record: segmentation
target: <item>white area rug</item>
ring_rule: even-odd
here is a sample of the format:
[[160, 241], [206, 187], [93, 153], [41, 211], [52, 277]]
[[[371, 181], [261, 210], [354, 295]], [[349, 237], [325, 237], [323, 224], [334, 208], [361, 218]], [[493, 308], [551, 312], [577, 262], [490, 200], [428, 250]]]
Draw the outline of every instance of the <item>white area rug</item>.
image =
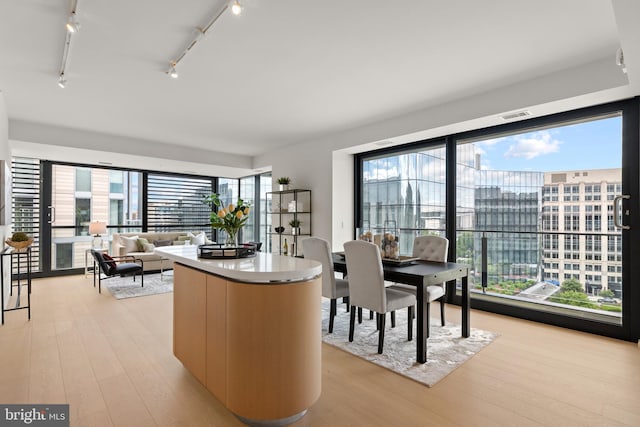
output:
[[132, 276], [110, 278], [102, 281], [102, 286], [107, 289], [116, 299], [121, 299], [165, 293], [173, 291], [173, 275], [170, 270], [169, 272], [164, 272], [162, 279], [159, 273], [147, 274], [144, 275], [144, 287], [141, 286], [141, 280], [140, 276], [136, 276], [135, 283]]
[[[413, 332], [414, 338], [411, 342], [407, 341], [407, 309], [396, 312], [396, 328], [391, 328], [390, 314], [387, 314], [383, 354], [377, 354], [378, 335], [375, 318], [369, 321], [369, 310], [363, 310], [363, 324], [356, 323], [353, 343], [348, 341], [349, 323], [349, 313], [345, 312], [346, 306], [339, 303], [332, 334], [328, 334], [329, 312], [329, 300], [323, 297], [322, 312], [322, 338], [325, 343], [329, 344], [431, 387], [494, 340], [499, 334], [472, 328], [470, 338], [461, 338], [461, 326], [447, 322], [445, 327], [440, 326], [440, 319], [431, 318], [431, 333], [427, 343], [427, 363], [419, 365], [416, 361], [416, 322], [414, 318]], [[438, 303], [433, 304], [432, 309], [439, 313]]]

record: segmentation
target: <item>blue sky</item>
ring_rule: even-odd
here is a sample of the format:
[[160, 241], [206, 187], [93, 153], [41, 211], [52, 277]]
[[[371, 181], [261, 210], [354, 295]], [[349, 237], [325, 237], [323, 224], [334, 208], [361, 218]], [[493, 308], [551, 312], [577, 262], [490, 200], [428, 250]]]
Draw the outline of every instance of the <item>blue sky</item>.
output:
[[481, 154], [482, 169], [516, 171], [556, 171], [619, 168], [621, 164], [621, 135], [622, 117], [613, 117], [598, 120], [505, 137], [476, 142], [476, 152]]

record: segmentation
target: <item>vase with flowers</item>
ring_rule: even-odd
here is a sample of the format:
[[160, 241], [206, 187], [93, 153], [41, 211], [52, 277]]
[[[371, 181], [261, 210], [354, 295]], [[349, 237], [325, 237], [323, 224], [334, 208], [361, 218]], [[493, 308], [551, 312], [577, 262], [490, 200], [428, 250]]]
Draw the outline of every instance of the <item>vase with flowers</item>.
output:
[[205, 202], [217, 210], [212, 212], [210, 218], [211, 226], [219, 230], [223, 230], [226, 234], [225, 245], [238, 247], [238, 233], [246, 223], [249, 217], [250, 209], [250, 204], [239, 198], [236, 204], [231, 203], [225, 206], [221, 200], [218, 194], [214, 193], [205, 197]]

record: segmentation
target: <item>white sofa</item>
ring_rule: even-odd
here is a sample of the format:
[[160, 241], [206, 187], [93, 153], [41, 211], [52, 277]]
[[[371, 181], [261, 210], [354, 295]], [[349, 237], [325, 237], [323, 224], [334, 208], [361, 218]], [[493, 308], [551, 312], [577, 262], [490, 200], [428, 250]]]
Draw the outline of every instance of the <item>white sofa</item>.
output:
[[[128, 255], [143, 260], [144, 267], [144, 271], [157, 271], [172, 268], [173, 261], [166, 259], [163, 262], [160, 256], [154, 253], [154, 248], [158, 246], [178, 244], [182, 244], [189, 239], [188, 235], [192, 233], [182, 232], [143, 232], [121, 233], [114, 233], [112, 237], [112, 249], [111, 251], [114, 256], [123, 256]], [[147, 245], [140, 245], [146, 241], [140, 239], [146, 239]], [[207, 238], [205, 243], [212, 243]], [[198, 235], [200, 231], [192, 234]]]

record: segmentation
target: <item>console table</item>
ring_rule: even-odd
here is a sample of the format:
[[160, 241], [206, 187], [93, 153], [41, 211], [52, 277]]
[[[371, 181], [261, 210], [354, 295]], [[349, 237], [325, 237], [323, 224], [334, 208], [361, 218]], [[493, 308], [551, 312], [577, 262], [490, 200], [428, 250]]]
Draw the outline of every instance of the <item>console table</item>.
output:
[[[2, 324], [4, 324], [4, 313], [10, 311], [27, 309], [28, 317], [30, 321], [31, 270], [31, 247], [17, 250], [11, 247], [6, 247], [0, 254], [0, 292], [1, 316]], [[4, 262], [7, 257], [9, 260], [9, 277], [10, 295], [13, 295], [13, 288], [17, 287], [16, 303], [14, 308], [5, 308], [5, 293], [4, 288], [5, 284], [4, 269]], [[27, 290], [27, 304], [21, 307], [21, 290], [24, 282], [26, 282]], [[15, 257], [17, 268], [15, 274], [17, 278], [15, 286], [14, 283], [14, 278], [13, 263]], [[26, 280], [20, 278], [20, 273], [26, 273]], [[26, 271], [21, 271], [26, 267]]]

